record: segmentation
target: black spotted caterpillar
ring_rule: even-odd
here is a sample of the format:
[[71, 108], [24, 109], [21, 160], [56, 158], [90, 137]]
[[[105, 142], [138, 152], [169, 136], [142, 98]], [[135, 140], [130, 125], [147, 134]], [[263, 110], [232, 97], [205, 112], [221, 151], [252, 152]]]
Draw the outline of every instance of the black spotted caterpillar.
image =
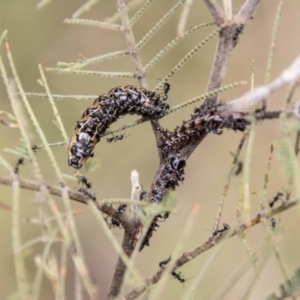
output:
[[117, 121], [119, 117], [128, 114], [136, 114], [148, 119], [158, 119], [163, 117], [169, 108], [169, 105], [163, 101], [167, 100], [170, 87], [169, 83], [164, 83], [164, 93], [161, 95], [152, 91], [130, 85], [122, 87], [116, 87], [112, 89], [106, 94], [99, 96], [94, 102], [82, 115], [81, 119], [77, 123], [68, 148], [68, 165], [78, 169], [84, 165], [88, 158], [93, 156], [93, 151], [96, 145], [109, 127], [113, 122]]

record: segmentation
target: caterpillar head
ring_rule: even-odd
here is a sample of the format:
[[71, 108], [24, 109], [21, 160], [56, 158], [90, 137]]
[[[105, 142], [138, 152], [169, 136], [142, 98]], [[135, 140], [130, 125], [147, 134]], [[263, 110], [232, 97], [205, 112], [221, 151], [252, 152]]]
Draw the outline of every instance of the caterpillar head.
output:
[[79, 169], [84, 165], [88, 158], [93, 156], [94, 143], [91, 142], [91, 138], [90, 137], [87, 133], [83, 132], [82, 132], [78, 134], [74, 134], [71, 139], [68, 149], [68, 165], [74, 168]]

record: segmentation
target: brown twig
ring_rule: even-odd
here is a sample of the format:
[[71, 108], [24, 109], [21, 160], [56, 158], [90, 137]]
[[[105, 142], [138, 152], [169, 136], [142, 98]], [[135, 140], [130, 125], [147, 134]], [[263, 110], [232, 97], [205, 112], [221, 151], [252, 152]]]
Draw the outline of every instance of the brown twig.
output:
[[[43, 188], [46, 188], [50, 194], [57, 196], [62, 197], [64, 191], [64, 187], [53, 186], [48, 184], [35, 181], [28, 180], [18, 177], [18, 181], [20, 186], [20, 188], [35, 191], [39, 191]], [[120, 215], [116, 211], [112, 206], [107, 204], [103, 201], [99, 200], [96, 200], [95, 203], [98, 209], [102, 212], [110, 216], [110, 217], [117, 218], [124, 228], [125, 230], [129, 230], [131, 222], [128, 217], [124, 214]], [[68, 195], [69, 193], [69, 199], [85, 204], [90, 200], [81, 193], [77, 191], [73, 191], [69, 190]], [[4, 177], [0, 176], [0, 184], [7, 185], [11, 186], [14, 180], [12, 177]]]
[[222, 9], [217, 3], [215, 0], [203, 0], [211, 14], [215, 21], [215, 23], [219, 26], [220, 26], [225, 22], [226, 18], [226, 17], [223, 10]]
[[252, 18], [257, 7], [261, 0], [247, 0], [242, 7], [238, 13], [236, 17], [236, 19], [240, 22], [244, 24], [246, 24], [246, 22]]
[[[108, 295], [108, 299], [114, 299], [120, 292], [121, 286], [122, 288], [122, 283], [124, 279], [124, 275], [127, 269], [121, 257], [119, 257], [114, 273], [111, 285], [110, 286], [110, 290]], [[134, 249], [133, 238], [131, 233], [135, 231], [135, 227], [133, 222], [131, 230], [125, 230], [122, 243], [122, 248], [128, 257], [131, 257], [132, 253]]]
[[[218, 44], [207, 88], [207, 92], [213, 90], [221, 86], [225, 76], [230, 56], [234, 47], [235, 47], [238, 42], [238, 37], [247, 21], [251, 18], [256, 8], [260, 1], [258, 0], [247, 0], [233, 21], [225, 21], [225, 17], [224, 13], [214, 0], [204, 0], [204, 1], [211, 13], [217, 25], [223, 29], [220, 31]], [[204, 139], [206, 135], [202, 135], [196, 140], [189, 144], [183, 149], [181, 151], [182, 156], [187, 159]], [[218, 98], [218, 94], [207, 99], [206, 102], [216, 102]], [[159, 176], [160, 168], [155, 177]]]
[[[208, 84], [207, 91], [210, 91], [221, 86], [226, 73], [229, 60], [231, 54], [233, 49], [236, 45], [238, 41], [238, 37], [246, 23], [250, 19], [254, 13], [256, 8], [260, 1], [261, 0], [247, 0], [235, 18], [231, 21], [225, 19], [224, 13], [214, 0], [204, 0], [204, 1], [211, 13], [217, 25], [223, 28], [221, 29], [217, 48]], [[217, 96], [214, 96], [206, 101], [217, 102]]]
[[[176, 261], [174, 270], [184, 265], [196, 257], [216, 246], [227, 239], [239, 234], [247, 229], [252, 227], [258, 224], [262, 221], [260, 214], [258, 216], [251, 220], [251, 224], [247, 227], [244, 223], [240, 225], [236, 228], [228, 235], [227, 234], [225, 239], [222, 235], [218, 235], [210, 239], [201, 245], [192, 250], [188, 252], [184, 252]], [[144, 292], [146, 288], [156, 283], [160, 280], [163, 270], [161, 269], [154, 274], [154, 275], [150, 277], [145, 280], [145, 286], [141, 288], [138, 288], [130, 292], [124, 297], [121, 299], [127, 300], [131, 300], [135, 299]], [[299, 203], [299, 199], [295, 199], [290, 201], [281, 203], [282, 205], [271, 211], [265, 216], [268, 218], [270, 218], [295, 206]]]

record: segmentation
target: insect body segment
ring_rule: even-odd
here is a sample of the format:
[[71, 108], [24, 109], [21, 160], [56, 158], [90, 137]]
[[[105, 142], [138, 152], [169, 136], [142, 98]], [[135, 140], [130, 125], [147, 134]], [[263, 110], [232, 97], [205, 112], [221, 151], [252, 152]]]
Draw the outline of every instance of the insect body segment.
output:
[[14, 169], [15, 170], [13, 170], [15, 174], [18, 174], [19, 173], [19, 169], [20, 165], [23, 165], [24, 163], [24, 158], [22, 157], [20, 157], [15, 164]]
[[[124, 213], [125, 213], [127, 206], [126, 204], [121, 204], [116, 210], [116, 214], [120, 215]], [[111, 221], [111, 226], [113, 227], [117, 227], [121, 228], [121, 224], [119, 220], [115, 218], [112, 218]]]
[[230, 229], [230, 226], [228, 224], [224, 223], [223, 224], [223, 228], [221, 229], [217, 229], [219, 230], [214, 231], [212, 236], [214, 237], [220, 234], [222, 234]]
[[170, 261], [171, 259], [171, 255], [170, 257], [166, 259], [161, 261], [160, 263], [159, 261], [159, 266], [160, 268], [164, 268]]
[[171, 273], [171, 275], [181, 283], [185, 283], [186, 279], [182, 276], [181, 272], [175, 272], [174, 269]]
[[107, 138], [107, 142], [110, 143], [119, 141], [120, 140], [124, 140], [122, 139], [126, 136], [122, 134], [123, 135], [117, 135], [110, 138]]
[[279, 192], [278, 192], [275, 197], [271, 200], [269, 201], [269, 205], [272, 209], [273, 207], [277, 201], [282, 200], [283, 195], [284, 197], [283, 193]]
[[122, 87], [116, 87], [112, 89], [106, 94], [99, 96], [89, 108], [83, 113], [81, 118], [76, 125], [68, 149], [68, 161], [69, 165], [77, 169], [81, 168], [84, 165], [88, 158], [92, 156], [94, 148], [111, 124], [118, 120], [122, 116], [128, 114], [133, 114], [140, 115], [145, 118], [154, 119], [158, 119], [163, 117], [169, 108], [169, 105], [163, 101], [167, 99], [170, 88], [169, 84], [166, 83], [164, 89], [164, 94], [161, 96], [160, 94], [130, 85]]

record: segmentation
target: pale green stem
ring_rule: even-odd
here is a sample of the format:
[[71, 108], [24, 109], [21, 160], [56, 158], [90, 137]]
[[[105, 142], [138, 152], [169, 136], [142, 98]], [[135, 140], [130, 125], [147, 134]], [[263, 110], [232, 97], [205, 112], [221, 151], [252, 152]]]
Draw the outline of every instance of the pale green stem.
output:
[[250, 126], [247, 145], [246, 148], [243, 177], [243, 193], [242, 214], [242, 221], [248, 226], [250, 225], [251, 219], [251, 215], [250, 211], [251, 207], [250, 198], [250, 179], [251, 161], [254, 142], [255, 134], [255, 122], [253, 121]]
[[153, 1], [154, 0], [147, 0], [143, 5], [137, 12], [130, 20], [129, 23], [131, 26], [135, 24], [146, 10], [150, 5]]
[[83, 70], [72, 70], [56, 68], [46, 68], [45, 70], [48, 72], [56, 73], [60, 74], [64, 74], [83, 75], [87, 75], [98, 76], [108, 78], [134, 78], [134, 74], [131, 72], [111, 72]]
[[53, 233], [50, 240], [49, 241], [44, 248], [43, 253], [38, 266], [35, 277], [33, 281], [33, 285], [32, 292], [30, 300], [40, 300], [40, 290], [41, 290], [43, 274], [44, 274], [43, 266], [46, 262], [47, 258], [48, 258], [50, 253], [51, 247], [56, 237], [56, 233]]
[[278, 30], [280, 22], [282, 11], [284, 0], [281, 0], [278, 5], [275, 19], [271, 41], [271, 43], [268, 56], [267, 68], [265, 76], [265, 83], [269, 83], [271, 79], [271, 73], [274, 57], [276, 45], [276, 42], [278, 34]]
[[214, 25], [216, 23], [212, 22], [210, 23], [205, 23], [194, 26], [189, 29], [181, 35], [177, 37], [169, 43], [158, 53], [152, 59], [145, 67], [145, 72], [149, 72], [150, 69], [161, 59], [172, 49], [179, 43], [182, 41], [191, 34], [202, 28]]
[[183, 7], [179, 20], [179, 21], [177, 29], [177, 36], [179, 36], [179, 37], [183, 35], [186, 28], [186, 26], [190, 12], [192, 4], [193, 4], [193, 0], [187, 0]]
[[36, 8], [38, 9], [42, 9], [43, 8], [53, 0], [42, 0], [37, 4]]
[[[55, 203], [49, 195], [45, 187], [41, 188], [48, 195], [49, 199], [48, 203], [54, 213], [57, 217], [57, 221], [60, 229], [64, 237], [66, 242], [70, 245], [73, 238], [78, 250], [75, 254], [73, 253], [72, 257], [75, 264], [78, 269], [78, 271], [81, 275], [87, 291], [91, 299], [97, 299], [98, 295], [97, 291], [93, 284], [84, 261], [81, 249], [80, 244], [76, 230], [74, 220], [72, 213], [70, 202], [68, 195], [68, 187], [64, 188], [62, 195], [64, 205], [69, 215], [68, 222], [69, 220], [70, 231], [66, 228], [61, 215]], [[62, 174], [51, 149], [48, 144], [47, 140], [44, 133], [41, 128], [29, 103], [26, 97], [15, 67], [9, 47], [7, 42], [7, 55], [12, 72], [14, 77], [23, 102], [35, 128], [46, 150], [51, 162], [57, 177], [62, 184], [63, 180]]]
[[[17, 282], [19, 298], [23, 300], [30, 300], [30, 286], [27, 277], [26, 268], [24, 258], [24, 253], [18, 251], [21, 247], [22, 244], [21, 239], [20, 213], [20, 202], [19, 204], [20, 193], [19, 182], [18, 184], [17, 176], [15, 176], [15, 179], [12, 184], [12, 228], [11, 226], [12, 234], [12, 248], [14, 256], [14, 262]], [[0, 156], [1, 163], [5, 162]]]
[[123, 27], [117, 24], [112, 24], [110, 23], [93, 20], [83, 19], [75, 19], [71, 18], [73, 19], [66, 19], [65, 18], [64, 23], [74, 25], [82, 25], [98, 27], [102, 29], [106, 29], [118, 31], [123, 31]]
[[51, 93], [45, 76], [42, 67], [40, 63], [39, 65], [39, 69], [42, 79], [44, 87], [48, 96], [49, 101], [52, 108], [53, 112], [54, 115], [59, 128], [64, 139], [66, 144], [69, 142], [69, 138], [64, 127], [63, 123], [57, 108]]
[[65, 300], [66, 298], [65, 290], [66, 284], [67, 266], [67, 262], [68, 246], [66, 243], [62, 243], [61, 253], [61, 257], [59, 265], [59, 277], [58, 286], [56, 290], [56, 300]]
[[170, 78], [176, 74], [198, 51], [199, 50], [205, 46], [219, 31], [219, 29], [217, 29], [210, 34], [203, 40], [198, 44], [181, 59], [177, 64], [168, 74], [168, 75], [163, 78], [160, 84], [159, 84], [155, 87], [154, 91], [158, 91], [163, 86], [164, 82], [168, 82]]
[[108, 59], [113, 59], [118, 57], [122, 57], [130, 54], [128, 50], [119, 50], [121, 51], [117, 51], [101, 55], [96, 57], [88, 58], [82, 58], [76, 62], [67, 63], [63, 62], [58, 62], [57, 65], [59, 68], [63, 68], [71, 70], [80, 69], [88, 65], [97, 63], [103, 61], [110, 60]]
[[142, 47], [146, 45], [146, 44], [154, 35], [165, 23], [176, 11], [186, 0], [180, 0], [155, 24], [155, 26], [150, 29], [150, 30], [142, 39], [137, 45], [137, 49], [141, 49]]
[[[125, 9], [126, 13], [127, 13], [142, 2], [145, 0], [132, 0], [126, 5]], [[114, 15], [109, 18], [106, 18], [104, 22], [111, 23], [118, 21], [121, 17], [122, 13], [118, 11]]]
[[92, 7], [93, 6], [99, 2], [101, 0], [89, 0], [79, 8], [73, 13], [72, 18], [77, 18], [81, 16], [84, 12], [88, 12]]
[[223, 189], [223, 192], [217, 208], [217, 213], [215, 217], [213, 229], [213, 232], [217, 232], [215, 231], [218, 230], [221, 217], [225, 200], [226, 199], [230, 184], [231, 184], [231, 179], [233, 175], [236, 168], [237, 163], [243, 146], [248, 134], [247, 130], [243, 135], [243, 136], [239, 144], [232, 163], [231, 168], [227, 177], [226, 183]]
[[83, 295], [82, 284], [81, 279], [78, 273], [76, 272], [74, 276], [75, 276], [75, 300], [83, 300]]
[[[78, 101], [85, 100], [90, 101], [95, 99], [99, 96], [97, 95], [64, 95], [52, 94], [52, 97], [56, 100], [74, 100]], [[29, 97], [35, 97], [48, 98], [47, 94], [45, 93], [33, 93], [29, 92], [24, 94]]]

